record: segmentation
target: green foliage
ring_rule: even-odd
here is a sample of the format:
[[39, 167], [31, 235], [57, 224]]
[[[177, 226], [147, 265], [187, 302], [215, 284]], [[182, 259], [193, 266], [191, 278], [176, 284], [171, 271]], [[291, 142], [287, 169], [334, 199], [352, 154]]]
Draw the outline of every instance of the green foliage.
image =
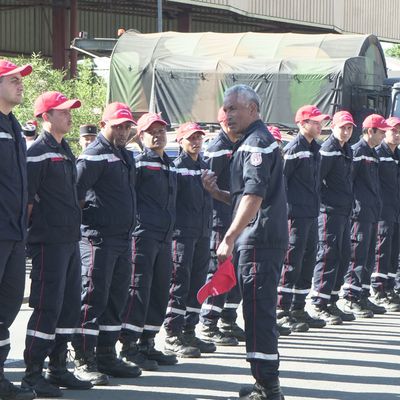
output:
[[33, 68], [33, 72], [28, 76], [24, 77], [24, 99], [23, 103], [14, 109], [14, 113], [20, 122], [22, 124], [33, 118], [33, 105], [36, 98], [42, 93], [46, 91], [58, 91], [70, 98], [78, 98], [82, 104], [80, 108], [72, 110], [73, 120], [73, 124], [71, 132], [66, 136], [75, 154], [81, 152], [77, 143], [79, 137], [79, 126], [83, 124], [94, 124], [98, 125], [100, 120], [102, 111], [106, 100], [106, 84], [103, 79], [95, 75], [92, 71], [92, 65], [89, 59], [78, 65], [78, 70], [77, 77], [73, 79], [64, 79], [67, 75], [67, 71], [53, 69], [49, 61], [34, 53], [31, 58], [15, 58], [10, 60], [18, 65], [31, 64]]
[[400, 44], [394, 44], [392, 47], [386, 50], [386, 55], [393, 57], [400, 58]]

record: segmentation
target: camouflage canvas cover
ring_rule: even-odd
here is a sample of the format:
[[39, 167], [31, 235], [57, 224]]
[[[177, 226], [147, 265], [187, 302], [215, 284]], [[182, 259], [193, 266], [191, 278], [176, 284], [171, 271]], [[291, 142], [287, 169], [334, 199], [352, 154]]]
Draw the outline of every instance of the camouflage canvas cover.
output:
[[314, 35], [292, 34], [244, 33], [225, 34], [221, 33], [186, 33], [168, 32], [152, 34], [145, 34], [129, 31], [119, 39], [112, 55], [108, 96], [108, 101], [123, 101], [129, 104], [136, 113], [151, 111], [161, 112], [173, 125], [189, 120], [207, 123], [217, 122], [217, 111], [221, 104], [225, 89], [239, 83], [245, 83], [254, 88], [263, 100], [261, 112], [262, 118], [269, 123], [294, 126], [294, 114], [299, 107], [305, 104], [314, 104], [326, 113], [333, 114], [338, 108], [356, 112], [368, 109], [368, 98], [360, 95], [360, 87], [373, 92], [381, 88], [386, 74], [386, 67], [383, 51], [377, 38], [372, 35], [342, 35], [334, 34]]

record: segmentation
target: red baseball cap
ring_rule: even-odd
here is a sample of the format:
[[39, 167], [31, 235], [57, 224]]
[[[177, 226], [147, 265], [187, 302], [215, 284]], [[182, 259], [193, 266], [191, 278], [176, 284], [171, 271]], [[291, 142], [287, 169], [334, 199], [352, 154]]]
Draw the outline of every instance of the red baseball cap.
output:
[[282, 142], [282, 135], [279, 129], [280, 128], [278, 128], [274, 126], [267, 125], [267, 128], [271, 134], [272, 134], [276, 141]]
[[149, 113], [151, 112], [144, 114], [138, 119], [137, 124], [137, 132], [139, 133], [143, 131], [146, 131], [152, 124], [157, 122], [160, 123], [165, 126], [169, 124], [161, 118], [161, 113]]
[[176, 141], [179, 142], [183, 139], [185, 138], [189, 138], [192, 134], [198, 132], [202, 133], [202, 135], [205, 135], [205, 133], [203, 129], [202, 129], [200, 125], [194, 122], [186, 122], [180, 126], [176, 132], [177, 133], [176, 137]]
[[400, 125], [400, 118], [396, 117], [391, 117], [387, 119], [386, 122], [390, 127], [397, 127], [395, 126]]
[[388, 125], [384, 117], [378, 114], [372, 114], [365, 118], [363, 122], [362, 127], [365, 128], [376, 128], [382, 130], [388, 130], [392, 128], [392, 127]]
[[330, 116], [326, 114], [322, 114], [320, 110], [315, 106], [311, 105], [307, 105], [300, 107], [296, 113], [295, 120], [296, 124], [302, 121], [309, 120], [320, 122], [324, 120], [330, 119]]
[[20, 73], [22, 77], [29, 75], [32, 71], [32, 66], [30, 65], [26, 65], [19, 67], [13, 63], [7, 60], [3, 59], [4, 60], [0, 60], [0, 77], [5, 76], [14, 75], [12, 74]]
[[219, 123], [226, 123], [227, 119], [226, 113], [225, 112], [223, 108], [224, 107], [221, 107], [218, 112], [218, 114], [217, 118]]
[[341, 127], [347, 124], [351, 124], [354, 126], [356, 126], [353, 119], [352, 114], [347, 111], [342, 111], [336, 112], [333, 117], [331, 126], [333, 127], [338, 126], [336, 127]]
[[66, 96], [60, 92], [54, 91], [50, 91], [44, 93], [38, 97], [35, 101], [34, 106], [34, 113], [35, 117], [40, 117], [44, 113], [54, 109], [55, 110], [63, 110], [68, 109], [79, 108], [81, 104], [80, 100], [74, 99], [68, 100]]
[[136, 124], [135, 120], [134, 120], [129, 106], [124, 103], [118, 102], [108, 103], [103, 112], [102, 119], [101, 121], [105, 123], [108, 122], [112, 126], [119, 125], [125, 122], [130, 122]]

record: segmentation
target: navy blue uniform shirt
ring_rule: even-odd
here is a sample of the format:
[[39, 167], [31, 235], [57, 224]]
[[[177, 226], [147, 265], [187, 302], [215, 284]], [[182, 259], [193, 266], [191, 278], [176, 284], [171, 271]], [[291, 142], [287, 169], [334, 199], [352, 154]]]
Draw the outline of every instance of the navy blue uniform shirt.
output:
[[78, 201], [76, 188], [77, 176], [74, 156], [64, 138], [59, 144], [50, 133], [44, 131], [28, 150], [27, 155], [28, 190], [28, 203], [33, 205], [31, 217], [29, 222], [28, 237], [28, 243], [70, 243], [80, 240], [81, 211]]
[[[217, 136], [211, 141], [204, 153], [204, 161], [208, 164], [208, 169], [214, 172], [217, 177], [217, 185], [221, 190], [230, 191], [230, 162], [234, 144], [222, 129]], [[232, 219], [232, 211], [231, 206], [215, 199], [213, 199], [213, 228], [228, 228]]]
[[321, 190], [321, 212], [347, 216], [350, 216], [353, 202], [353, 184], [351, 176], [352, 159], [353, 155], [352, 149], [348, 143], [344, 143], [343, 148], [340, 144], [338, 139], [332, 134], [322, 145], [320, 150], [321, 158], [320, 170]]
[[177, 184], [175, 168], [165, 151], [162, 158], [152, 150], [145, 147], [142, 153], [135, 157], [136, 167], [137, 173], [136, 178], [137, 186], [137, 225], [133, 235], [145, 237], [161, 241], [171, 241], [176, 218], [176, 200]]
[[195, 162], [186, 152], [182, 151], [178, 157], [174, 161], [177, 178], [176, 220], [174, 233], [174, 237], [185, 237], [190, 238], [209, 237], [211, 233], [212, 221], [212, 204], [211, 195], [204, 189], [201, 178], [201, 174], [207, 169], [207, 165], [200, 157]]
[[22, 130], [20, 125], [12, 113], [5, 115], [0, 112], [0, 218], [0, 240], [20, 241], [25, 239], [26, 235], [26, 226], [27, 186], [26, 163], [26, 146], [25, 141], [22, 136]]
[[382, 206], [381, 199], [379, 177], [378, 173], [379, 157], [373, 147], [372, 149], [362, 137], [357, 143], [352, 146], [353, 152], [352, 174], [354, 193], [354, 200], [353, 204], [352, 217], [358, 220], [373, 223], [378, 222]]
[[311, 218], [318, 217], [320, 205], [320, 180], [319, 176], [320, 170], [320, 145], [313, 139], [310, 144], [305, 137], [300, 133], [284, 147], [284, 172], [286, 184], [288, 203], [288, 214], [289, 218]]
[[78, 173], [78, 196], [80, 201], [85, 200], [85, 204], [82, 213], [82, 235], [86, 237], [103, 237], [118, 236], [122, 238], [130, 238], [136, 222], [135, 168], [132, 153], [123, 148], [116, 148], [100, 133], [92, 144], [88, 146], [78, 159], [77, 165]]
[[400, 158], [400, 151], [397, 147], [393, 153], [390, 148], [384, 140], [376, 149], [376, 151], [379, 157], [379, 168], [378, 166], [382, 203], [382, 208], [380, 218], [380, 220], [395, 222], [400, 222], [400, 168], [399, 164]]
[[262, 198], [261, 206], [255, 217], [242, 232], [236, 242], [238, 250], [249, 248], [268, 248], [287, 249], [288, 243], [287, 212], [283, 173], [283, 163], [278, 144], [266, 128], [261, 120], [257, 120], [249, 126], [241, 139], [235, 144], [231, 164], [231, 178], [230, 182], [233, 211], [233, 218], [241, 200], [244, 195], [255, 195]]

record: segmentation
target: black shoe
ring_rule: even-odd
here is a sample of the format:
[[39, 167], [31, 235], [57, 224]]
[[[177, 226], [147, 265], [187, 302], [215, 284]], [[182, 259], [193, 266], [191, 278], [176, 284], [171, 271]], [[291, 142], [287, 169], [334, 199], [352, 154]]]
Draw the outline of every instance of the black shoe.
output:
[[108, 346], [106, 347], [98, 347], [96, 351], [96, 359], [97, 363], [98, 371], [116, 378], [135, 378], [141, 376], [141, 369], [132, 363], [131, 362], [127, 362], [118, 358], [114, 346]]
[[150, 371], [154, 371], [158, 370], [158, 364], [155, 360], [150, 360], [146, 357], [144, 353], [140, 352], [137, 343], [130, 343], [128, 344], [123, 344], [122, 349], [120, 353], [120, 358], [127, 362], [131, 362], [143, 370]]
[[281, 336], [289, 336], [291, 333], [292, 332], [290, 328], [286, 326], [278, 325], [277, 324], [277, 329], [280, 337]]
[[313, 318], [325, 321], [326, 325], [339, 325], [343, 323], [341, 317], [331, 314], [326, 305], [312, 305], [312, 311], [310, 311]]
[[347, 313], [351, 313], [357, 318], [371, 318], [375, 315], [374, 314], [370, 309], [366, 308], [358, 301], [353, 301], [345, 299], [344, 303], [343, 304], [343, 312]]
[[281, 327], [289, 329], [293, 332], [306, 332], [309, 330], [309, 326], [307, 323], [296, 321], [298, 320], [294, 318], [290, 315], [289, 311], [283, 310], [278, 310], [277, 313], [277, 319], [278, 331]]
[[199, 349], [201, 353], [212, 353], [216, 351], [216, 345], [213, 343], [204, 341], [195, 336], [195, 332], [189, 331], [191, 332], [184, 332], [183, 334], [183, 338], [185, 342], [188, 346], [194, 347]]
[[56, 386], [63, 387], [69, 389], [81, 390], [85, 390], [89, 389], [93, 387], [93, 385], [90, 381], [86, 381], [78, 379], [74, 374], [67, 370], [61, 371], [63, 370], [47, 370], [45, 374], [45, 379], [52, 384]]
[[228, 337], [232, 337], [236, 338], [239, 342], [245, 342], [246, 339], [244, 330], [238, 326], [236, 322], [230, 322], [222, 320], [221, 321], [220, 326], [220, 330], [224, 335]]
[[290, 313], [291, 317], [296, 319], [298, 322], [302, 322], [307, 324], [310, 328], [315, 328], [319, 329], [325, 327], [326, 325], [326, 321], [318, 317], [314, 317], [309, 315], [308, 312], [303, 309], [295, 309], [290, 311]]
[[91, 382], [95, 386], [101, 386], [108, 385], [109, 379], [107, 375], [99, 372], [94, 354], [93, 352], [81, 353], [76, 351], [74, 363], [75, 363], [75, 367], [74, 374], [76, 378], [83, 381], [87, 381]]
[[249, 387], [240, 388], [239, 395], [241, 400], [285, 400], [283, 395], [278, 381], [273, 384], [268, 386], [264, 386], [256, 382], [252, 388], [250, 393], [248, 393]]
[[378, 292], [374, 294], [371, 299], [373, 304], [376, 306], [383, 307], [386, 311], [391, 312], [396, 312], [400, 311], [400, 303], [395, 302], [390, 300], [386, 293], [384, 293]]
[[211, 342], [217, 345], [222, 346], [234, 346], [238, 345], [238, 339], [232, 336], [227, 336], [219, 330], [219, 328], [215, 326], [205, 326], [203, 325], [201, 332], [203, 339], [208, 342]]
[[37, 397], [52, 398], [63, 397], [62, 391], [58, 387], [53, 385], [45, 379], [42, 373], [42, 368], [38, 366], [28, 366], [25, 375], [22, 380], [21, 385], [21, 389], [28, 389], [36, 393]]
[[36, 395], [32, 389], [28, 388], [19, 388], [10, 382], [10, 381], [3, 377], [0, 377], [0, 399], [5, 400], [30, 400], [35, 399]]
[[172, 354], [178, 357], [187, 358], [199, 358], [201, 355], [201, 351], [196, 347], [189, 345], [184, 339], [183, 335], [179, 335], [175, 336], [167, 336], [165, 340], [165, 345], [164, 347], [167, 354]]
[[386, 291], [386, 296], [389, 300], [391, 302], [396, 304], [400, 304], [400, 295], [393, 289], [387, 292]]
[[385, 307], [372, 303], [368, 298], [365, 297], [360, 299], [359, 304], [364, 308], [371, 310], [373, 313], [374, 314], [385, 314], [386, 312], [386, 311]]
[[342, 320], [343, 321], [348, 322], [353, 321], [356, 319], [353, 313], [346, 313], [339, 309], [336, 303], [329, 303], [327, 306], [328, 311], [333, 315], [336, 316], [340, 317]]
[[155, 349], [155, 343], [154, 338], [148, 338], [144, 340], [140, 340], [138, 345], [140, 351], [145, 355], [147, 359], [155, 361], [160, 365], [175, 365], [178, 361], [174, 354], [165, 354], [159, 350]]

